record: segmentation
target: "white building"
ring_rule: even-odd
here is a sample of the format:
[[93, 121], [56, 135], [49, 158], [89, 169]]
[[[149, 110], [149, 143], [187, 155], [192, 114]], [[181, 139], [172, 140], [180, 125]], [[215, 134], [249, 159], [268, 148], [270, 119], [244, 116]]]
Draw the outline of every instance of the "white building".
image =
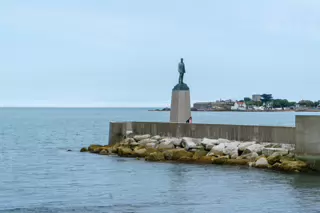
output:
[[242, 111], [247, 109], [247, 107], [245, 103], [246, 102], [239, 102], [237, 100], [231, 108], [231, 110], [238, 111]]

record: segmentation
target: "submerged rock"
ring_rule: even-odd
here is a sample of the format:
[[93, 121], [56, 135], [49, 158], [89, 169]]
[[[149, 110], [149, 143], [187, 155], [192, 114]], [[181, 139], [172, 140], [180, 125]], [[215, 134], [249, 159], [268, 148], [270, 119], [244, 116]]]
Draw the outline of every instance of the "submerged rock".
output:
[[88, 152], [88, 149], [86, 147], [82, 147], [84, 148], [81, 148], [80, 152]]

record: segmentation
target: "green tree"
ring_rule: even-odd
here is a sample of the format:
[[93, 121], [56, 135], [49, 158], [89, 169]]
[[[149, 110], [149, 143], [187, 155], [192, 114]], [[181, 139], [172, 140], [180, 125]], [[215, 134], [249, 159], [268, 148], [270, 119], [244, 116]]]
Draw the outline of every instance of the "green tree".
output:
[[266, 105], [272, 101], [273, 99], [272, 94], [262, 94], [261, 97], [261, 102], [265, 105]]
[[244, 100], [246, 103], [252, 101], [251, 98], [247, 97], [245, 97]]
[[313, 101], [309, 100], [302, 100], [300, 101], [299, 102], [300, 107], [301, 106], [308, 107], [314, 107], [315, 103]]

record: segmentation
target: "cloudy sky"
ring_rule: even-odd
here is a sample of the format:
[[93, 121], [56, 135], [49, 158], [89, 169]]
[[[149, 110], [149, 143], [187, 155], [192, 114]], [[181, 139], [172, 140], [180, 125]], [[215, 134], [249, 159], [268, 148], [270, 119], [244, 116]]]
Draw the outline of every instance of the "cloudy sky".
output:
[[254, 93], [272, 93], [274, 97], [294, 100], [307, 99], [316, 100], [320, 99], [319, 87], [320, 71], [320, 0], [303, 1], [299, 0], [198, 0], [94, 0], [54, 0], [50, 1], [32, 0], [0, 1], [0, 106], [166, 106], [170, 104], [171, 90], [178, 80], [177, 64], [182, 56], [185, 60], [186, 68], [185, 81], [191, 89], [191, 102], [231, 98], [241, 99]]

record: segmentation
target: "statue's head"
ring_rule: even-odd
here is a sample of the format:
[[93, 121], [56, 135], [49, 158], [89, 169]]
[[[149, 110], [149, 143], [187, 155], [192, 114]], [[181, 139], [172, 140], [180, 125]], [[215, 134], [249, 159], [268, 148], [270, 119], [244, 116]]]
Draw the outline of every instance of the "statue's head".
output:
[[181, 58], [181, 62], [183, 62], [183, 58]]

